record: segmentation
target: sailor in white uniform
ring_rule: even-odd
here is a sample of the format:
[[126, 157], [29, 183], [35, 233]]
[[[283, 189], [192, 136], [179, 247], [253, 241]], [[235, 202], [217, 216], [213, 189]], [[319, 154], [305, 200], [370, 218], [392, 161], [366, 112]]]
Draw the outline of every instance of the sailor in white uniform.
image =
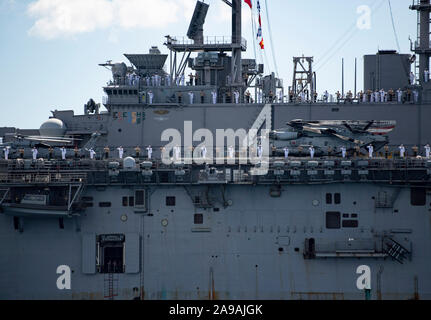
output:
[[193, 104], [194, 98], [194, 93], [190, 91], [188, 94], [189, 95], [190, 103], [191, 104]]
[[174, 147], [175, 156], [175, 160], [181, 160], [181, 149], [178, 145]]
[[284, 150], [285, 159], [288, 159], [289, 155], [289, 148], [287, 147], [285, 147]]
[[424, 72], [424, 81], [427, 82], [429, 81], [430, 72], [426, 69]]
[[181, 76], [181, 77], [180, 81], [182, 86], [186, 85], [185, 84], [185, 77], [184, 72]]
[[309, 149], [311, 159], [313, 159], [314, 158], [315, 150], [313, 146], [310, 146]]
[[37, 160], [38, 151], [36, 147], [35, 146], [32, 150], [32, 154], [33, 160]]
[[342, 153], [342, 158], [346, 158], [346, 151], [347, 151], [345, 146], [342, 146], [340, 149]]
[[369, 154], [369, 158], [372, 159], [373, 157], [373, 155], [374, 149], [372, 145], [370, 145], [366, 148], [368, 148]]
[[217, 103], [217, 93], [214, 89], [211, 93], [212, 97], [212, 101], [214, 105], [215, 104]]
[[235, 103], [238, 104], [239, 103], [239, 99], [240, 95], [239, 91], [235, 91], [234, 93]]
[[171, 79], [170, 75], [166, 75], [165, 81], [165, 85], [167, 86], [171, 86]]
[[152, 91], [150, 91], [148, 92], [149, 104], [152, 104], [153, 103], [153, 99], [154, 95]]
[[385, 92], [382, 88], [379, 93], [380, 95], [380, 102], [383, 103], [385, 99]]
[[328, 103], [329, 94], [327, 90], [325, 90], [324, 95], [324, 102], [327, 103]]
[[119, 155], [119, 159], [122, 159], [123, 158], [124, 150], [122, 146], [119, 146], [121, 147], [117, 148]]
[[231, 145], [228, 149], [228, 155], [229, 159], [233, 159], [234, 157], [234, 149]]
[[207, 153], [207, 149], [205, 145], [203, 146], [202, 146], [201, 150], [202, 154], [202, 158], [205, 159], [206, 159]]
[[259, 145], [257, 149], [258, 157], [258, 158], [262, 158], [263, 152], [262, 145]]
[[398, 88], [397, 93], [397, 99], [398, 103], [401, 103], [402, 101], [402, 95], [403, 93], [400, 88], [399, 90]]
[[405, 152], [406, 150], [403, 144], [402, 143], [399, 147], [400, 151], [400, 157], [403, 158], [405, 157]]
[[96, 154], [96, 152], [91, 148], [89, 149], [90, 159], [92, 159], [93, 160]]
[[10, 148], [8, 145], [7, 147], [3, 148], [4, 155], [4, 159], [7, 160], [8, 160], [8, 159]]
[[62, 157], [62, 160], [66, 160], [67, 149], [64, 147], [60, 148], [60, 149]]
[[430, 157], [430, 153], [431, 149], [429, 144], [428, 143], [425, 147], [426, 158], [429, 159]]
[[150, 161], [152, 157], [152, 153], [153, 151], [151, 145], [149, 145], [146, 150], [147, 150], [148, 158]]
[[419, 94], [418, 90], [413, 90], [414, 102], [417, 103], [419, 99]]

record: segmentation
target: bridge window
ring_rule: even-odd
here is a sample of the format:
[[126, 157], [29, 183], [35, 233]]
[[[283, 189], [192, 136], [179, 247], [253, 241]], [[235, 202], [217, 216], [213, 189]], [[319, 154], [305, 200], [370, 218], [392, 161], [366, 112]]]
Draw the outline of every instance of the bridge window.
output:
[[340, 212], [326, 212], [326, 228], [329, 229], [340, 229], [341, 225], [341, 216]]
[[122, 205], [123, 207], [127, 207], [128, 205], [128, 197], [126, 196], [127, 197], [123, 197], [122, 200]]
[[134, 197], [132, 196], [130, 197], [129, 198], [129, 206], [133, 207], [134, 205]]

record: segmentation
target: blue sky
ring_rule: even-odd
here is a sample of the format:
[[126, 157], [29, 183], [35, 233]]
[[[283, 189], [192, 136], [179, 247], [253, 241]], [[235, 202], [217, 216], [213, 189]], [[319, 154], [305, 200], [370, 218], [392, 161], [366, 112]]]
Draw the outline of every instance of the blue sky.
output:
[[[83, 105], [92, 97], [99, 103], [103, 94], [102, 87], [110, 78], [110, 71], [96, 65], [108, 60], [125, 61], [124, 53], [147, 53], [152, 44], [167, 52], [163, 45], [164, 35], [181, 36], [186, 34], [196, 0], [0, 0], [0, 104], [2, 111], [0, 126], [14, 126], [20, 128], [36, 128], [51, 115], [49, 110], [60, 109], [74, 110], [77, 115], [83, 113]], [[346, 67], [346, 90], [353, 89], [354, 81], [354, 59], [358, 57], [358, 91], [363, 87], [363, 54], [375, 54], [378, 49], [397, 49], [387, 0], [311, 0], [305, 1], [283, 0], [266, 0], [267, 4], [279, 76], [284, 79], [285, 88], [290, 85], [292, 76], [292, 56], [314, 56], [317, 68], [318, 92], [326, 90], [332, 92], [341, 89], [341, 60], [344, 56]], [[409, 10], [410, 0], [391, 0], [394, 18], [402, 53], [410, 53], [408, 37], [416, 38], [416, 13]], [[230, 36], [229, 8], [220, 0], [205, 0], [211, 4], [204, 34], [208, 36]], [[250, 11], [244, 4], [243, 31], [250, 47], [245, 57], [254, 58]], [[265, 6], [265, 0], [261, 0], [263, 24], [263, 33], [269, 65], [265, 71], [275, 71], [272, 61]], [[371, 29], [358, 29], [355, 24], [360, 16], [357, 12], [357, 8], [364, 5], [371, 7]], [[259, 48], [258, 59], [263, 59]]]

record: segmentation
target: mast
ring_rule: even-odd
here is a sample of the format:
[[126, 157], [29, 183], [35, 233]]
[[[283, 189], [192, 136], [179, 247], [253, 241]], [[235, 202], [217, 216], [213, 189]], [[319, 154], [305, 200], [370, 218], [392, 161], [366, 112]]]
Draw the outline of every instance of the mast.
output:
[[419, 54], [419, 79], [421, 84], [423, 84], [424, 74], [424, 70], [429, 70], [430, 64], [429, 60], [431, 56], [430, 39], [430, 24], [431, 0], [414, 0], [414, 4], [409, 9], [418, 11], [418, 38], [413, 49], [414, 53]]
[[242, 37], [242, 13], [241, 6], [242, 0], [232, 0], [232, 58], [231, 75], [232, 87], [242, 87], [243, 83], [242, 78], [242, 51], [241, 47]]

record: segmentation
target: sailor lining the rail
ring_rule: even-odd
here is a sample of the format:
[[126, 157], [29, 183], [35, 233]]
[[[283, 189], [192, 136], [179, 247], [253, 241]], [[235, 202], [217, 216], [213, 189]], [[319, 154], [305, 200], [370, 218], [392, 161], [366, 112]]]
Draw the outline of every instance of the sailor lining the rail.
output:
[[119, 146], [121, 147], [117, 148], [119, 155], [119, 159], [122, 159], [123, 158], [124, 150], [122, 146]]
[[167, 86], [171, 86], [171, 79], [170, 75], [166, 75], [165, 80], [165, 85]]
[[136, 158], [139, 158], [140, 156], [140, 154], [141, 150], [139, 146], [138, 146], [133, 150], [135, 150]]
[[402, 95], [403, 93], [401, 89], [400, 88], [396, 91], [397, 93], [397, 99], [398, 103], [401, 103], [402, 101]]
[[342, 146], [340, 149], [342, 153], [342, 158], [346, 158], [346, 153], [347, 151], [345, 146]]
[[403, 158], [405, 157], [405, 152], [406, 150], [403, 144], [402, 143], [399, 147], [400, 151], [400, 157]]
[[32, 154], [33, 160], [37, 160], [38, 151], [36, 147], [33, 147], [32, 152]]
[[430, 77], [430, 73], [428, 69], [425, 69], [424, 72], [424, 80], [425, 82], [429, 82]]
[[313, 146], [311, 145], [309, 148], [310, 156], [312, 160], [314, 158], [315, 150]]
[[194, 93], [190, 91], [188, 94], [190, 99], [190, 104], [193, 104], [194, 98]]
[[284, 150], [285, 159], [288, 159], [289, 155], [289, 148], [287, 147], [285, 147]]
[[8, 145], [7, 147], [3, 148], [4, 156], [5, 160], [9, 160], [8, 159], [10, 148]]
[[149, 104], [152, 104], [153, 103], [153, 99], [154, 95], [152, 91], [150, 91], [148, 92]]
[[234, 91], [234, 96], [236, 105], [237, 104], [239, 104], [239, 99], [240, 95], [239, 91], [235, 90], [237, 91]]
[[62, 160], [66, 160], [66, 157], [67, 149], [63, 146], [64, 147], [60, 148], [62, 159]]
[[431, 149], [429, 144], [428, 143], [425, 147], [426, 158], [429, 159], [430, 157], [430, 155]]
[[416, 90], [413, 90], [414, 102], [417, 103], [418, 103], [419, 99], [419, 94], [418, 90], [414, 89]]
[[175, 156], [175, 160], [181, 160], [181, 150], [180, 146], [176, 145], [174, 148]]
[[217, 102], [217, 94], [216, 90], [214, 90], [211, 92], [212, 98], [213, 105], [214, 104], [218, 103]]
[[151, 160], [152, 156], [152, 152], [153, 152], [151, 145], [149, 145], [146, 150], [147, 150], [148, 159]]
[[229, 159], [233, 159], [234, 157], [234, 150], [233, 146], [229, 146], [228, 151], [228, 155]]
[[328, 102], [329, 94], [327, 90], [325, 90], [323, 97], [325, 103], [327, 103]]
[[263, 152], [262, 145], [260, 144], [257, 148], [258, 158], [262, 158]]
[[369, 153], [369, 158], [372, 159], [373, 157], [373, 155], [374, 149], [372, 145], [368, 145], [370, 146], [367, 146]]
[[207, 153], [207, 149], [205, 145], [203, 145], [201, 149], [202, 157], [204, 159], [206, 159]]
[[386, 93], [383, 88], [382, 90], [381, 88], [380, 93], [380, 101], [381, 103], [385, 102], [386, 98]]
[[91, 148], [89, 149], [90, 159], [93, 160], [96, 154], [96, 152]]

